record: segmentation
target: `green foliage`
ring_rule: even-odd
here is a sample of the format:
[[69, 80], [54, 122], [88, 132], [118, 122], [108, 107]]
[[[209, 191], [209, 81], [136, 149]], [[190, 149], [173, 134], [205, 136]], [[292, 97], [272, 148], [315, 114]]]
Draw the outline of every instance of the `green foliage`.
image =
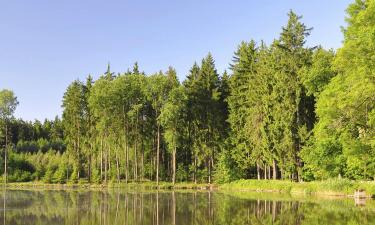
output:
[[[334, 68], [338, 74], [328, 84], [320, 94], [319, 99], [316, 105], [316, 110], [319, 120], [314, 129], [314, 141], [311, 145], [310, 149], [311, 153], [306, 152], [304, 160], [311, 165], [316, 168], [316, 177], [320, 177], [319, 170], [326, 174], [338, 174], [353, 179], [373, 179], [375, 173], [373, 161], [375, 149], [373, 143], [375, 136], [375, 131], [372, 120], [372, 116], [375, 110], [375, 89], [374, 74], [375, 64], [373, 64], [375, 40], [368, 35], [375, 33], [375, 28], [374, 23], [375, 1], [357, 1], [349, 6], [347, 19], [348, 25], [343, 32], [345, 37], [343, 47], [337, 51], [337, 55], [334, 60]], [[335, 161], [335, 163], [328, 163], [331, 161]]]
[[48, 167], [43, 177], [43, 182], [48, 183], [52, 183], [53, 181], [54, 169], [50, 167]]
[[11, 182], [20, 182], [31, 181], [32, 179], [32, 173], [34, 173], [35, 169], [33, 165], [26, 160], [26, 156], [24, 155], [19, 155], [9, 151], [8, 174], [9, 172], [8, 179]]
[[215, 183], [221, 184], [226, 183], [228, 183], [240, 178], [243, 176], [240, 169], [236, 168], [235, 163], [228, 153], [229, 152], [223, 151], [219, 155], [217, 164], [215, 170], [214, 177]]
[[100, 175], [100, 170], [98, 168], [94, 167], [92, 171], [91, 180], [92, 182], [97, 184], [101, 182]]
[[62, 159], [57, 169], [54, 174], [52, 180], [53, 178], [53, 183], [58, 183], [63, 184], [61, 183], [66, 183], [67, 179], [67, 171], [68, 169], [66, 161], [63, 159]]
[[[9, 162], [0, 171], [9, 170], [9, 181], [43, 180], [48, 183], [82, 182], [111, 183], [148, 180], [208, 182], [224, 183], [243, 178], [303, 180], [310, 181], [342, 177], [347, 179], [364, 180], [375, 179], [375, 38], [375, 0], [362, 1], [358, 0], [348, 7], [347, 27], [343, 29], [345, 42], [338, 51], [306, 46], [306, 41], [311, 31], [302, 21], [302, 17], [290, 10], [287, 24], [282, 27], [280, 36], [269, 45], [253, 41], [241, 42], [234, 54], [230, 73], [225, 72], [221, 75], [217, 72], [214, 58], [210, 53], [199, 63], [194, 63], [183, 83], [179, 83], [175, 69], [171, 67], [149, 76], [141, 71], [137, 63], [125, 73], [112, 73], [109, 63], [105, 72], [96, 81], [89, 75], [84, 83], [76, 79], [66, 89], [62, 103], [63, 112], [62, 119], [29, 122], [12, 118], [18, 102], [13, 92], [8, 90], [0, 90], [0, 147], [4, 146], [1, 163]], [[337, 180], [333, 184], [321, 183], [331, 189], [338, 189], [335, 185], [347, 181]], [[306, 188], [306, 192], [314, 192], [315, 184]], [[292, 187], [286, 181], [281, 188], [288, 189]], [[239, 181], [238, 185], [246, 184], [253, 181]], [[264, 185], [280, 185], [270, 182]], [[9, 161], [4, 157], [9, 153]]]
[[0, 119], [3, 120], [8, 119], [13, 116], [13, 115], [18, 104], [18, 102], [17, 98], [13, 92], [13, 91], [5, 89], [4, 89], [0, 91]]
[[313, 95], [316, 97], [318, 97], [320, 93], [324, 90], [326, 86], [330, 81], [336, 74], [333, 67], [333, 62], [335, 55], [332, 49], [327, 51], [320, 47], [314, 51], [311, 61], [311, 66], [304, 68], [302, 79], [303, 83], [307, 90], [307, 95]]

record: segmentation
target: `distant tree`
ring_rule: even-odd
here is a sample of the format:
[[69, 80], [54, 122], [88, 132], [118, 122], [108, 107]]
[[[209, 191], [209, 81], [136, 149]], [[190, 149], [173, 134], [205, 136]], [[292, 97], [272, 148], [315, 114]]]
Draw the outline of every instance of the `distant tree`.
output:
[[12, 118], [18, 104], [17, 98], [11, 90], [10, 90], [5, 89], [0, 91], [0, 118], [2, 125], [2, 129], [4, 132], [3, 136], [4, 136], [5, 141], [4, 150], [4, 181], [6, 184], [7, 178], [7, 153], [9, 149], [9, 142], [8, 144], [9, 137], [8, 128], [11, 117]]

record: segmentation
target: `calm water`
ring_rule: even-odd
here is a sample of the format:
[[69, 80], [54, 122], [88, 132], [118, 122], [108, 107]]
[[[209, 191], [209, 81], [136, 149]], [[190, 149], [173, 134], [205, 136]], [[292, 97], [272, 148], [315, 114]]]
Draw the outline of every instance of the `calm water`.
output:
[[236, 224], [356, 224], [375, 224], [375, 204], [373, 200], [357, 203], [352, 199], [316, 199], [293, 198], [289, 196], [270, 194], [242, 193], [198, 192], [170, 192], [162, 191], [138, 192], [121, 190], [105, 191], [57, 191], [35, 190], [31, 191], [23, 190], [8, 190], [2, 192], [0, 224], [66, 224], [70, 225], [79, 224], [109, 224], [146, 224], [164, 225], [175, 224], [195, 224], [199, 225], [210, 224], [221, 224], [225, 225]]

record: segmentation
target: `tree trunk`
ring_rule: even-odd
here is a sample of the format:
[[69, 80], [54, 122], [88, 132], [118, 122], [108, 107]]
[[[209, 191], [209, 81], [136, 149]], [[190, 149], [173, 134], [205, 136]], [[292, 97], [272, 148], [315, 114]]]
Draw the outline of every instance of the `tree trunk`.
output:
[[145, 180], [144, 179], [144, 145], [143, 140], [142, 138], [141, 145], [141, 181]]
[[157, 151], [156, 162], [157, 160], [156, 165], [156, 174], [157, 188], [159, 185], [159, 163], [160, 141], [160, 126], [158, 123], [157, 128]]
[[101, 135], [101, 141], [100, 156], [100, 161], [101, 159], [100, 164], [100, 180], [102, 183], [103, 177], [103, 138]]
[[128, 164], [129, 166], [128, 159], [128, 142], [127, 138], [128, 138], [127, 126], [125, 110], [125, 105], [123, 105], [123, 111], [124, 127], [124, 154], [126, 163], [125, 168], [125, 183], [128, 183]]
[[176, 174], [176, 147], [175, 145], [173, 152], [172, 161], [173, 173], [172, 178], [173, 182], [173, 186], [175, 184]]
[[265, 163], [264, 162], [264, 167], [263, 171], [264, 175], [264, 180], [267, 180], [267, 167]]
[[135, 141], [134, 150], [134, 167], [133, 171], [134, 175], [134, 181], [135, 181], [139, 180], [136, 178], [138, 177], [137, 172], [138, 163], [137, 162], [137, 140]]
[[208, 163], [208, 183], [211, 184], [211, 156], [209, 156]]
[[194, 157], [194, 183], [197, 184], [197, 154], [195, 150]]
[[106, 152], [105, 156], [104, 169], [104, 178], [106, 184], [107, 182], [107, 177], [108, 161], [108, 148], [105, 143]]
[[257, 167], [257, 179], [260, 180], [261, 179], [260, 174], [260, 167], [258, 161], [256, 165]]
[[108, 173], [107, 177], [110, 179], [112, 177], [110, 177], [112, 165], [111, 160], [111, 145], [109, 142], [107, 149], [107, 158], [108, 168], [106, 172], [107, 173]]
[[276, 160], [273, 160], [273, 179], [276, 180], [277, 178], [277, 173]]
[[[77, 163], [78, 161], [77, 166], [77, 179], [79, 182], [80, 176], [80, 134], [78, 134], [77, 141]], [[78, 127], [78, 132], [79, 130], [79, 125]]]
[[267, 166], [268, 178], [269, 179], [271, 179], [271, 167], [269, 166]]
[[8, 131], [7, 120], [5, 123], [5, 143], [4, 160], [4, 183], [7, 183], [7, 159], [8, 143]]
[[[88, 161], [89, 159], [88, 166], [88, 182], [91, 183], [92, 171], [92, 158], [93, 146], [92, 142], [90, 142], [90, 146], [88, 156]], [[91, 135], [90, 137], [89, 141], [91, 139]]]
[[136, 128], [136, 136], [135, 143], [134, 154], [135, 164], [134, 169], [135, 167], [134, 171], [134, 175], [135, 181], [138, 181], [138, 161], [137, 156], [138, 140], [138, 121], [139, 123], [138, 115], [138, 111], [137, 111]]
[[116, 150], [115, 149], [116, 153], [116, 164], [117, 176], [117, 180], [119, 184], [120, 182], [120, 175], [119, 162], [118, 151]]

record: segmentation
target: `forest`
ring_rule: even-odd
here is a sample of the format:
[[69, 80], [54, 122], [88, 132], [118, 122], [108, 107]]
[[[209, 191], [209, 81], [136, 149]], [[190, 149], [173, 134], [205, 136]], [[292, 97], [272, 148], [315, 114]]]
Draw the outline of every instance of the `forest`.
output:
[[125, 72], [114, 73], [108, 64], [107, 70], [96, 80], [89, 74], [86, 80], [75, 80], [67, 87], [62, 100], [63, 115], [52, 120], [38, 121], [24, 121], [13, 116], [18, 104], [16, 93], [7, 89], [0, 91], [0, 121], [1, 173], [4, 181], [13, 182], [39, 181], [47, 183], [101, 183], [154, 181], [208, 183], [224, 183], [240, 179], [277, 179], [299, 181], [321, 180], [340, 177], [355, 180], [375, 180], [375, 0], [357, 0], [347, 7], [346, 25], [343, 29], [343, 42], [339, 49], [325, 49], [320, 46], [307, 46], [306, 42], [313, 30], [302, 22], [302, 17], [292, 11], [288, 12], [288, 20], [272, 43], [250, 40], [241, 42], [235, 51], [229, 70], [221, 74], [217, 72], [213, 55], [209, 52], [201, 61], [193, 63], [184, 81], [179, 81], [176, 70], [172, 67], [154, 74], [147, 74], [136, 64]]

